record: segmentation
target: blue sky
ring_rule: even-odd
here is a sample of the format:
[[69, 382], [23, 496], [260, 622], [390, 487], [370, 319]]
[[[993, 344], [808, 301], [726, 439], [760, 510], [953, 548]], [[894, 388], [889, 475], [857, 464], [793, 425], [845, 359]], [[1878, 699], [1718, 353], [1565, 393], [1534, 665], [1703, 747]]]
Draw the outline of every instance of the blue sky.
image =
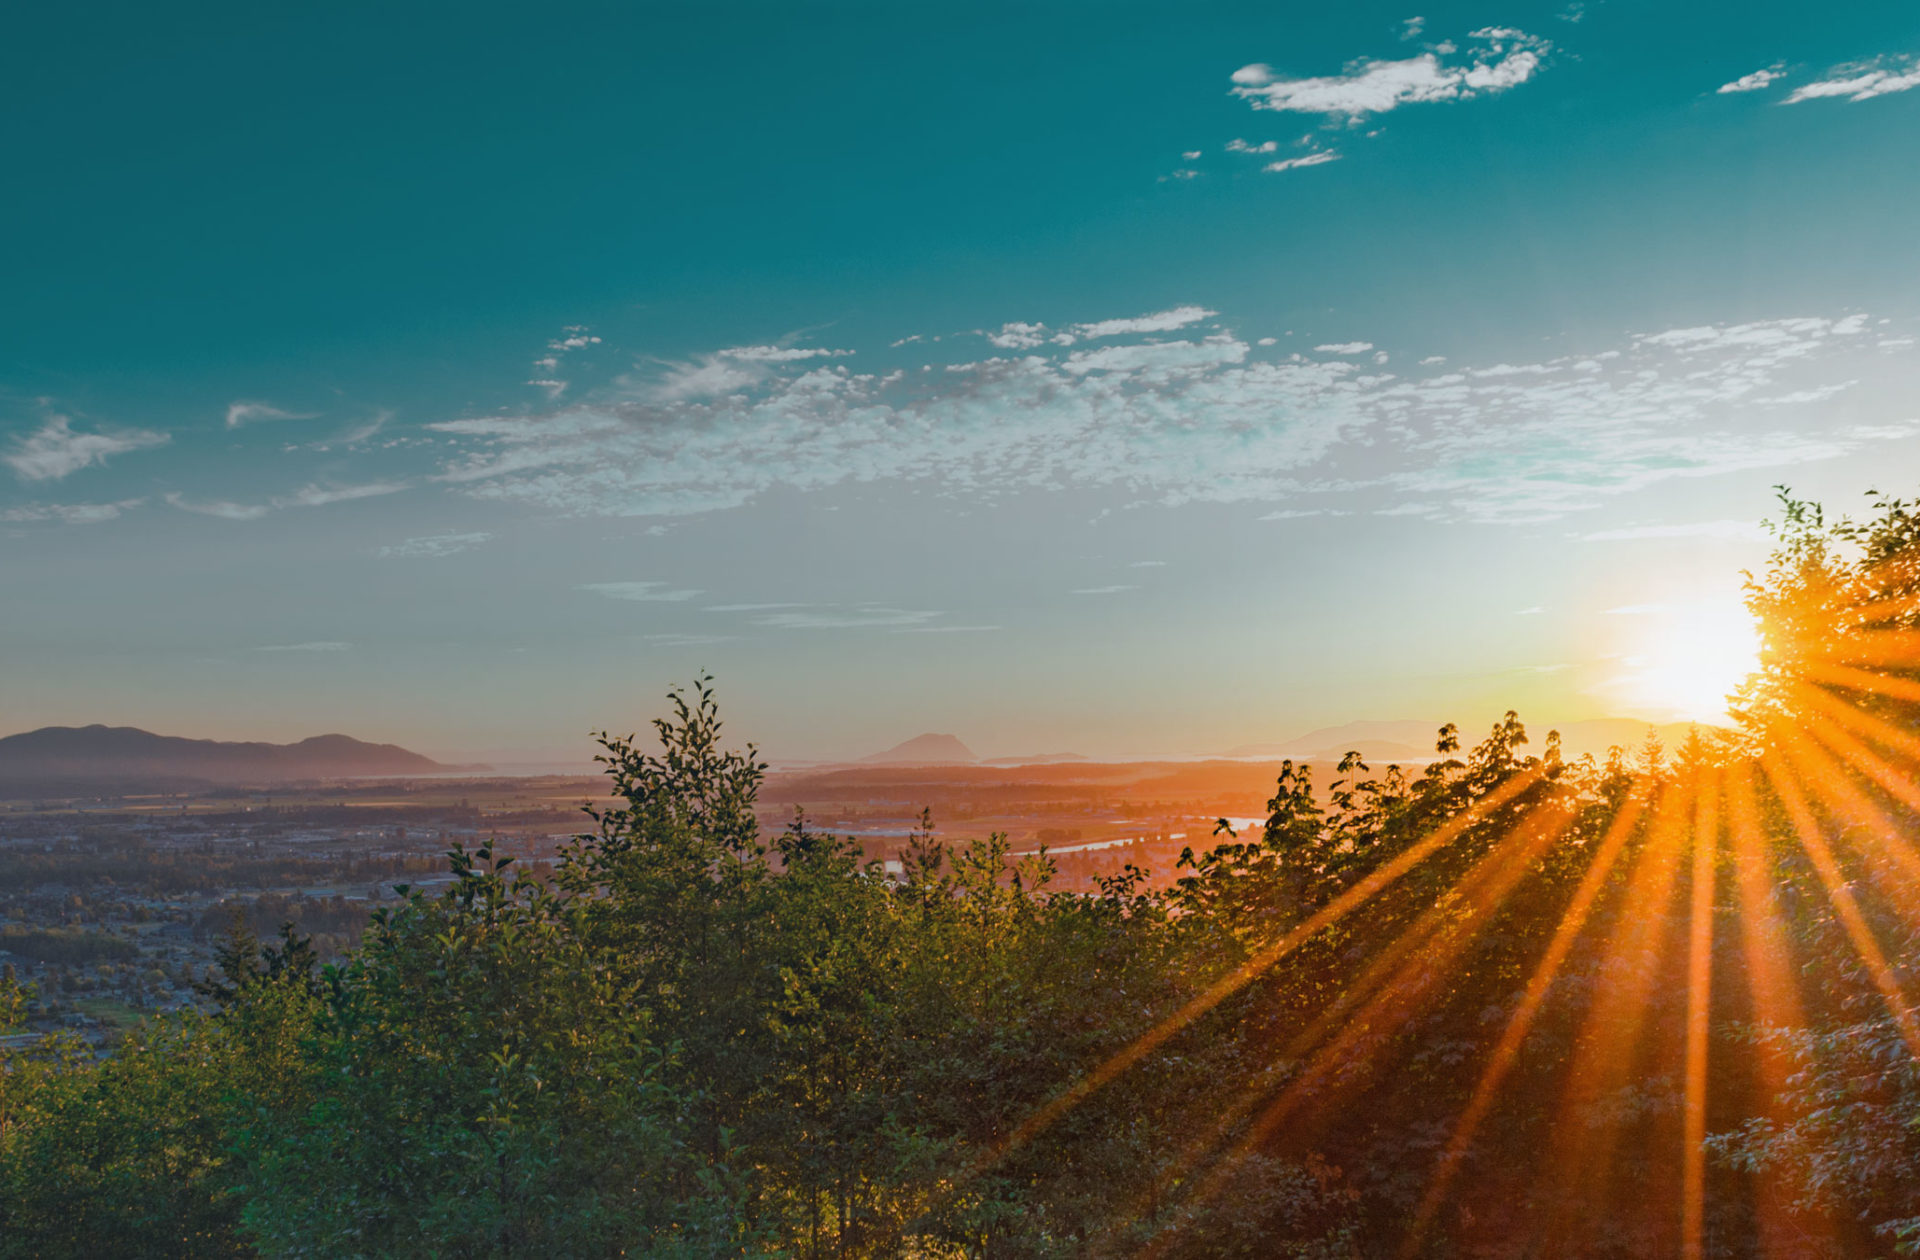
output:
[[526, 6], [41, 11], [18, 26], [0, 78], [0, 139], [14, 192], [0, 203], [0, 729], [102, 720], [219, 737], [293, 738], [332, 728], [451, 756], [572, 757], [590, 728], [636, 726], [669, 682], [712, 668], [741, 729], [784, 757], [855, 755], [934, 728], [993, 753], [1200, 753], [1360, 717], [1669, 716], [1700, 707], [1672, 681], [1726, 627], [1778, 481], [1842, 504], [1918, 481], [1920, 10], [1657, 4], [1406, 6], [1241, 4]]

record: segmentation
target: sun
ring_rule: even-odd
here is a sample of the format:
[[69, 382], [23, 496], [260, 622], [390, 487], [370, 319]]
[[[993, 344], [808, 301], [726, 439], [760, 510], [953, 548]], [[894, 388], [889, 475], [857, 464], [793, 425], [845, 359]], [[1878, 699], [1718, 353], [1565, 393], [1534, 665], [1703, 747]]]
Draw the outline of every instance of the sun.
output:
[[1634, 606], [1612, 611], [1632, 615], [1622, 633], [1621, 670], [1606, 686], [1619, 701], [1664, 720], [1722, 723], [1728, 721], [1728, 698], [1759, 665], [1759, 638], [1751, 617], [1737, 600]]

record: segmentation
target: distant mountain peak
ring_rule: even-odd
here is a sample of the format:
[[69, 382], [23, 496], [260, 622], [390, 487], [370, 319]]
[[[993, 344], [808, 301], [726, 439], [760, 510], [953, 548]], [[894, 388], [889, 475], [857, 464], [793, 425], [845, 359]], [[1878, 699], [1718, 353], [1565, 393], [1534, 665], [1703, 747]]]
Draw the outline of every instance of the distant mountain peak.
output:
[[887, 750], [864, 758], [864, 763], [929, 764], [971, 763], [978, 760], [969, 748], [952, 734], [925, 733], [905, 741]]

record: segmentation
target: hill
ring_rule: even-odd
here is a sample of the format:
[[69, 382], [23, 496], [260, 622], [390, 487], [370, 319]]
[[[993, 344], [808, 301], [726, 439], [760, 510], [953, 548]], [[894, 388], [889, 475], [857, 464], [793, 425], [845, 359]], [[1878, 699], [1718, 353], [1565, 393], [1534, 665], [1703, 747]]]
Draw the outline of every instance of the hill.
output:
[[323, 735], [290, 744], [201, 740], [159, 735], [135, 728], [95, 725], [84, 727], [49, 727], [0, 739], [0, 781], [15, 783], [99, 783], [103, 781], [263, 782], [444, 773], [453, 768], [395, 745], [369, 743], [338, 734]]
[[956, 737], [950, 734], [927, 733], [915, 737], [884, 751], [862, 759], [865, 764], [915, 764], [919, 765], [969, 763], [977, 761], [975, 755]]

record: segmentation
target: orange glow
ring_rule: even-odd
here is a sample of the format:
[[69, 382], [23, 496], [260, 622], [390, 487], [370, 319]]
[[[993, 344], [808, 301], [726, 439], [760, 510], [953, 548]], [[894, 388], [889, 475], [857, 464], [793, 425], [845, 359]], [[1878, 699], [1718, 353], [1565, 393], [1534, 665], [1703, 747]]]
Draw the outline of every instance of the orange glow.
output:
[[1705, 1119], [1712, 964], [1712, 929], [1719, 822], [1719, 786], [1716, 775], [1705, 776], [1696, 793], [1690, 899], [1688, 987], [1685, 1057], [1682, 1256], [1692, 1260], [1704, 1254], [1705, 1150]]
[[1788, 812], [1804, 851], [1808, 854], [1842, 925], [1888, 1009], [1911, 1053], [1920, 1058], [1920, 1029], [1897, 984], [1883, 952], [1875, 940], [1803, 794], [1792, 769], [1773, 753], [1762, 760], [1762, 766]]
[[[1772, 872], [1765, 850], [1749, 767], [1740, 764], [1729, 771], [1725, 782], [1743, 952], [1757, 1022], [1764, 1027], [1779, 1030], [1800, 1029], [1804, 1023], [1801, 999], [1789, 965], [1790, 951], [1781, 928]], [[1788, 1191], [1777, 1183], [1777, 1173], [1762, 1172], [1757, 1204], [1763, 1254], [1785, 1255], [1795, 1243], [1784, 1205]], [[1760, 1087], [1764, 1090], [1768, 1119], [1781, 1120], [1781, 1103], [1792, 1069], [1789, 1057], [1776, 1042], [1763, 1039], [1754, 1046]]]
[[1326, 928], [1340, 921], [1439, 849], [1452, 842], [1479, 818], [1501, 807], [1541, 778], [1544, 770], [1536, 767], [1516, 775], [1457, 817], [1376, 870], [1277, 941], [1258, 952], [1230, 973], [1047, 1103], [972, 1168], [968, 1178], [979, 1175], [1040, 1134], [1079, 1103], [1123, 1074], [1126, 1070]]
[[1489, 1059], [1421, 1203], [1401, 1253], [1403, 1257], [1416, 1256], [1434, 1212], [1444, 1200], [1463, 1157], [1514, 1062], [1576, 937], [1584, 926], [1594, 902], [1644, 811], [1648, 789], [1643, 779], [1611, 823], [1530, 979], [1519, 1003]]
[[1591, 1172], [1610, 1168], [1619, 1122], [1608, 1114], [1596, 1125], [1588, 1117], [1601, 1113], [1600, 1100], [1629, 1080], [1638, 1055], [1648, 1004], [1667, 945], [1667, 919], [1690, 815], [1691, 784], [1682, 783], [1665, 786], [1655, 807], [1649, 842], [1636, 863], [1623, 896], [1622, 928], [1610, 943], [1601, 974], [1610, 978], [1603, 982], [1581, 1026], [1557, 1124], [1552, 1166], [1557, 1188], [1546, 1229], [1549, 1243], [1563, 1232], [1578, 1197], [1575, 1188], [1587, 1183]]

